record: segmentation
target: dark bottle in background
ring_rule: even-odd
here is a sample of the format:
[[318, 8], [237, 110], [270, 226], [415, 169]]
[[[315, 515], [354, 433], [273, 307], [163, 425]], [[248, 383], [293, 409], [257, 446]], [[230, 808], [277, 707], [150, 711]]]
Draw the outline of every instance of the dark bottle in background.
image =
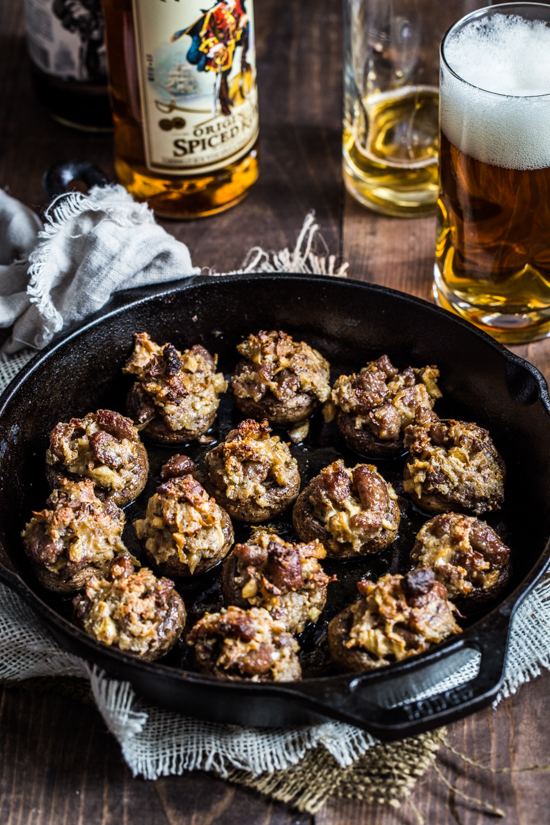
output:
[[107, 84], [106, 61], [103, 12], [101, 0], [24, 0], [24, 5], [28, 48], [34, 85], [39, 99], [53, 118], [65, 125], [88, 131], [108, 131], [112, 129], [112, 124]]

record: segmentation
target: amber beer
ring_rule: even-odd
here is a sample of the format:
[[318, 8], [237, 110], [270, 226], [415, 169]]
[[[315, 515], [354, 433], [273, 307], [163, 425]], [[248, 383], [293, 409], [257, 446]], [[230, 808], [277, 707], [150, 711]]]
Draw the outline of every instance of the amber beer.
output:
[[437, 248], [437, 259], [444, 284], [462, 301], [480, 307], [483, 313], [497, 307], [499, 313], [521, 314], [550, 306], [550, 168], [517, 170], [500, 167], [480, 162], [460, 151], [442, 133], [441, 140], [441, 193]]
[[386, 214], [400, 216], [410, 213], [415, 215], [432, 214], [438, 191], [438, 105], [439, 97], [437, 88], [429, 86], [415, 86], [373, 95], [365, 99], [362, 106], [366, 116], [362, 129], [360, 119], [352, 126], [344, 120], [343, 149], [343, 173], [347, 188], [364, 204]]
[[535, 4], [517, 4], [517, 11], [513, 6], [495, 7], [470, 15], [450, 30], [442, 46], [440, 178], [434, 295], [441, 305], [464, 316], [505, 342], [520, 342], [550, 335], [550, 74], [550, 27], [550, 8]]

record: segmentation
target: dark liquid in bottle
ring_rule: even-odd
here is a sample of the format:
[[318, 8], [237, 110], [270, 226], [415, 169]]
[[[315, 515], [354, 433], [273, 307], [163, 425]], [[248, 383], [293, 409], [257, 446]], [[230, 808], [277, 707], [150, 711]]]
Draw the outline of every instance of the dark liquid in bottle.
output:
[[93, 85], [64, 80], [48, 75], [31, 62], [31, 70], [34, 87], [39, 100], [53, 118], [65, 125], [86, 131], [99, 132], [111, 131], [113, 127], [109, 97], [106, 85]]

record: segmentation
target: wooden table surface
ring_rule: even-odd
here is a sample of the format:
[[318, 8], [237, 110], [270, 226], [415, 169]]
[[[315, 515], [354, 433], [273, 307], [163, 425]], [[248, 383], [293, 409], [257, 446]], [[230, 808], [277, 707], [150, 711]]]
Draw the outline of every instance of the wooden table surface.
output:
[[[256, 0], [261, 125], [261, 176], [246, 202], [219, 217], [188, 223], [165, 223], [166, 229], [188, 245], [195, 265], [215, 267], [219, 273], [239, 267], [248, 248], [260, 242], [267, 250], [293, 246], [306, 213], [314, 208], [328, 249], [350, 264], [349, 275], [430, 298], [434, 248], [434, 219], [403, 220], [383, 218], [360, 207], [344, 192], [340, 171], [341, 55], [341, 5], [333, 0]], [[313, 818], [200, 772], [150, 782], [132, 778], [121, 757], [119, 749], [95, 709], [56, 695], [9, 689], [0, 694], [0, 824], [7, 825], [256, 825], [413, 825], [418, 821], [407, 804], [399, 810], [354, 802], [333, 801]], [[42, 112], [32, 92], [26, 56], [21, 0], [0, 3], [0, 187], [40, 211], [45, 204], [40, 177], [51, 162], [76, 157], [90, 158], [112, 174], [111, 137], [84, 135], [55, 124]], [[550, 762], [550, 675], [546, 673], [494, 710], [487, 710], [451, 726], [447, 738], [455, 748], [494, 768], [520, 768]], [[550, 787], [543, 772], [487, 774], [465, 765], [448, 751], [442, 751], [440, 764], [444, 775], [460, 792], [483, 799], [506, 810], [509, 824], [540, 825], [549, 821]], [[429, 825], [473, 825], [489, 819], [474, 803], [465, 802], [432, 772], [419, 781], [411, 800]], [[516, 350], [545, 371], [550, 373], [550, 344], [543, 342]]]

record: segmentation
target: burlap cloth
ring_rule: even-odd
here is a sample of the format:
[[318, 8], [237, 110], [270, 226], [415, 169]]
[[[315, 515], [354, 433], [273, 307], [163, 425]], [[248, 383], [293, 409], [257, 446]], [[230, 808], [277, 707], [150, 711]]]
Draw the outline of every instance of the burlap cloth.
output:
[[[129, 684], [115, 682], [58, 646], [26, 604], [7, 588], [0, 584], [0, 680], [9, 687], [16, 683], [29, 689], [52, 690], [95, 704], [121, 746], [122, 754], [133, 773], [150, 779], [169, 774], [181, 774], [186, 770], [203, 769], [314, 814], [329, 797], [352, 798], [396, 805], [409, 795], [416, 782], [435, 761], [445, 733], [442, 729], [393, 744], [381, 744], [363, 731], [338, 722], [291, 730], [260, 730], [203, 722], [147, 705], [136, 696]], [[550, 579], [543, 580], [518, 610], [512, 626], [504, 684], [495, 704], [541, 673], [541, 668], [550, 669]], [[268, 255], [259, 248], [250, 251], [242, 270], [315, 272], [344, 276], [346, 266], [336, 267], [334, 257], [314, 254], [317, 226], [309, 215], [294, 249]], [[0, 355], [0, 392], [35, 353], [25, 349], [14, 356]], [[423, 695], [432, 695], [473, 678], [479, 667], [479, 654], [473, 654], [470, 663]]]

